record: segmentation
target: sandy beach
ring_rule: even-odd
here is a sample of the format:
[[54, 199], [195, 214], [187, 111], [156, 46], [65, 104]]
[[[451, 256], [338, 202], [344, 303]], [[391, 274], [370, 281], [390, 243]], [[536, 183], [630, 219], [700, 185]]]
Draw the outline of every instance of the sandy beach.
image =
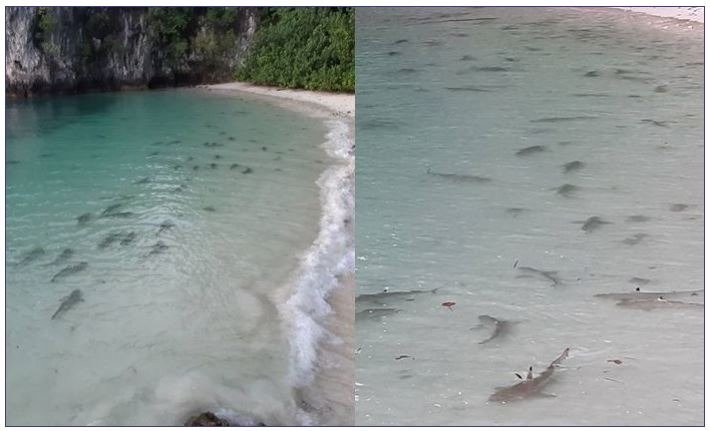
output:
[[612, 8], [639, 14], [643, 14], [665, 18], [670, 18], [681, 21], [688, 21], [683, 25], [693, 25], [693, 23], [704, 23], [704, 7], [614, 7]]
[[[328, 425], [335, 426], [352, 425], [354, 421], [353, 391], [355, 378], [354, 352], [354, 295], [355, 289], [354, 266], [347, 263], [350, 259], [354, 259], [354, 244], [352, 223], [348, 221], [342, 227], [342, 218], [353, 220], [354, 168], [354, 133], [355, 95], [286, 89], [252, 85], [241, 81], [222, 84], [198, 86], [210, 91], [244, 97], [253, 97], [324, 120], [329, 129], [328, 138], [325, 149], [336, 162], [330, 168], [325, 170], [318, 182], [321, 189], [321, 203], [324, 208], [318, 236], [304, 258], [304, 262], [314, 256], [328, 254], [333, 229], [341, 230], [341, 242], [345, 244], [346, 250], [335, 266], [348, 268], [335, 275], [335, 287], [327, 291], [325, 297], [330, 309], [326, 316], [318, 315], [311, 316], [328, 331], [319, 342], [314, 381], [309, 385], [297, 388], [297, 398], [301, 408], [317, 421], [312, 425]], [[292, 292], [294, 302], [298, 303], [298, 295], [309, 295], [313, 292]], [[327, 144], [334, 142], [339, 142], [337, 149]], [[339, 193], [333, 194], [334, 184], [338, 185]], [[334, 207], [338, 208], [334, 215], [330, 210]], [[295, 332], [304, 328], [293, 328]]]
[[231, 82], [229, 83], [197, 86], [200, 88], [205, 88], [211, 91], [228, 92], [233, 92], [265, 97], [280, 105], [292, 109], [314, 113], [326, 114], [331, 117], [355, 117], [355, 95], [351, 94], [320, 92], [264, 86], [258, 86], [242, 82]]

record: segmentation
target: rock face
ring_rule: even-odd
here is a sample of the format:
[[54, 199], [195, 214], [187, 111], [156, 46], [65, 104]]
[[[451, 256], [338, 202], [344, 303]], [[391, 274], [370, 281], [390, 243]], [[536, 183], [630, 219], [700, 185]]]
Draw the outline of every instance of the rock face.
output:
[[125, 88], [187, 85], [228, 81], [233, 78], [234, 68], [243, 61], [259, 21], [260, 12], [258, 8], [199, 8], [177, 8], [178, 12], [157, 10], [169, 8], [123, 7], [6, 7], [6, 95], [10, 97], [25, 97], [45, 93], [79, 92], [89, 90], [112, 90]]

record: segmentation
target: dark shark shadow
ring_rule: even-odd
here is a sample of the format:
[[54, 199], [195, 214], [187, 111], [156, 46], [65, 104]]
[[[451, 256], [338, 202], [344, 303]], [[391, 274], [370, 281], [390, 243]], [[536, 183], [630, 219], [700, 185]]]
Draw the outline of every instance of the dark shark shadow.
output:
[[368, 307], [383, 307], [387, 306], [393, 302], [414, 301], [416, 296], [427, 293], [434, 294], [438, 291], [438, 288], [430, 290], [421, 290], [399, 291], [389, 291], [387, 290], [379, 293], [371, 294], [361, 294], [356, 297], [356, 304], [362, 305]]
[[541, 270], [533, 267], [523, 266], [518, 266], [518, 261], [517, 259], [513, 266], [514, 269], [517, 269], [518, 273], [518, 278], [533, 277], [540, 278], [551, 282], [553, 286], [557, 286], [561, 285], [561, 281], [558, 275], [557, 271], [553, 271]]
[[520, 322], [509, 320], [501, 320], [488, 315], [479, 315], [478, 317], [480, 324], [470, 329], [476, 329], [488, 327], [492, 328], [491, 335], [477, 344], [485, 344], [495, 339], [499, 339], [504, 338], [510, 335], [514, 326]]

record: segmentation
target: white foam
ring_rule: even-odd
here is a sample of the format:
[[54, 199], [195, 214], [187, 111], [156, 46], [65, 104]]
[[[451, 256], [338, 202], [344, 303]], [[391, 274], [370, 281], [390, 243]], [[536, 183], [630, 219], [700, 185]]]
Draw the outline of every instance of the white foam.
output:
[[[341, 277], [354, 271], [355, 251], [351, 224], [354, 208], [354, 162], [349, 135], [350, 127], [346, 119], [326, 121], [328, 129], [324, 150], [337, 161], [322, 173], [318, 181], [322, 211], [318, 236], [306, 252], [302, 255], [299, 267], [291, 281], [290, 291], [292, 295], [279, 307], [287, 328], [291, 354], [291, 362], [288, 376], [291, 384], [297, 388], [307, 387], [314, 381], [319, 364], [319, 349], [323, 342], [336, 343], [342, 342], [327, 329], [326, 321], [332, 310], [328, 302], [331, 291], [339, 286]], [[312, 420], [305, 415], [299, 419], [304, 425], [311, 424]]]

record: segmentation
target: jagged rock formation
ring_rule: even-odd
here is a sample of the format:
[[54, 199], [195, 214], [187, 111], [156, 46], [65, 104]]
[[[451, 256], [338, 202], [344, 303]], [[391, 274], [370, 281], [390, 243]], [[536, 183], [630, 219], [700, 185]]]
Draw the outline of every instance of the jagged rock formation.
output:
[[232, 79], [235, 67], [243, 61], [259, 21], [259, 8], [171, 8], [123, 7], [6, 7], [6, 97], [25, 97], [45, 93], [77, 92], [96, 89], [111, 90], [127, 88], [173, 86], [212, 82], [222, 82]]

